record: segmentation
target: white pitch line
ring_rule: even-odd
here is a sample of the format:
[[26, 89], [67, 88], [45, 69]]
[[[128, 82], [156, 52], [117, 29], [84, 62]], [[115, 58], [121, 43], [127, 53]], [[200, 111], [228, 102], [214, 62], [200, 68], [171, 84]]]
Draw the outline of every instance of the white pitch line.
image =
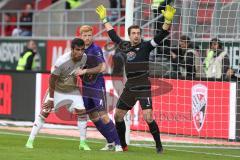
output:
[[220, 146], [206, 146], [192, 145], [184, 145], [186, 146], [182, 145], [165, 145], [165, 146], [173, 148], [197, 148], [202, 149], [200, 148], [205, 149], [217, 149], [232, 150], [240, 150], [240, 147], [236, 147], [224, 146], [226, 147], [222, 146], [224, 147]]
[[[174, 151], [183, 152], [191, 153], [200, 154], [210, 155], [219, 156], [229, 157], [236, 158], [240, 158], [240, 155], [230, 155], [226, 154], [214, 153], [208, 153], [204, 152], [192, 151], [186, 150], [172, 149], [168, 149], [170, 148], [166, 149], [166, 150], [170, 150]], [[154, 146], [147, 145], [141, 144], [136, 144], [131, 146], [141, 147], [139, 146], [142, 145], [142, 147], [149, 148], [154, 148]], [[208, 148], [211, 149], [218, 149], [216, 148]], [[186, 148], [186, 146], [182, 146], [185, 148]], [[174, 146], [169, 146], [172, 147]], [[234, 149], [236, 149], [235, 147]]]
[[199, 154], [211, 155], [218, 156], [230, 157], [235, 158], [240, 158], [240, 155], [229, 155], [227, 154], [213, 153], [200, 152], [194, 151], [185, 150], [171, 149], [167, 149], [169, 150], [181, 152], [185, 152]]
[[[53, 136], [49, 135], [51, 136], [38, 135], [37, 137], [51, 139], [65, 140], [74, 141], [79, 141], [79, 139], [75, 138], [60, 137]], [[4, 132], [0, 131], [0, 134], [11, 135], [15, 135], [28, 137], [30, 135], [26, 134], [16, 133], [8, 132]], [[100, 142], [92, 141], [88, 141], [88, 142], [95, 143], [102, 143]]]
[[[225, 146], [227, 147], [215, 146], [207, 146], [191, 145], [179, 145], [175, 144], [177, 145], [171, 145], [168, 144], [164, 145], [165, 147], [176, 148], [192, 148], [207, 149], [218, 149], [233, 150], [240, 150], [240, 147], [231, 147]], [[131, 144], [131, 145], [139, 147], [141, 146], [150, 147], [154, 147], [154, 145], [152, 144], [141, 144], [133, 143], [135, 144]]]
[[[200, 154], [210, 155], [217, 156], [231, 157], [234, 158], [240, 158], [240, 155], [229, 155], [227, 154], [213, 153], [200, 152], [194, 151], [185, 150], [173, 149], [168, 149], [170, 148], [167, 149], [165, 150], [169, 150], [181, 152], [191, 153]], [[37, 137], [52, 139], [64, 140], [75, 141], [80, 141], [77, 139], [73, 138], [69, 138], [50, 136], [46, 136], [40, 135]], [[23, 136], [27, 137], [30, 135], [26, 134], [16, 133], [8, 132], [4, 132], [0, 131], [0, 134], [11, 135]], [[144, 145], [142, 146], [137, 145], [133, 145], [131, 146], [139, 147], [143, 147], [143, 146], [146, 148], [155, 148], [153, 147]], [[101, 142], [93, 141], [89, 141], [89, 142], [94, 143], [103, 143]]]

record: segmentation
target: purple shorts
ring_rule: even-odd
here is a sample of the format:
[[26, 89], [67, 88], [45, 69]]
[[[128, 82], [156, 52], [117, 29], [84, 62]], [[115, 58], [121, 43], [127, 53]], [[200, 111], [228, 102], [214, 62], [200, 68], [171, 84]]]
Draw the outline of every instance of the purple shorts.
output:
[[83, 86], [83, 97], [84, 105], [86, 109], [87, 112], [97, 111], [101, 111], [106, 110], [106, 94], [105, 87], [103, 86], [99, 87], [87, 86]]

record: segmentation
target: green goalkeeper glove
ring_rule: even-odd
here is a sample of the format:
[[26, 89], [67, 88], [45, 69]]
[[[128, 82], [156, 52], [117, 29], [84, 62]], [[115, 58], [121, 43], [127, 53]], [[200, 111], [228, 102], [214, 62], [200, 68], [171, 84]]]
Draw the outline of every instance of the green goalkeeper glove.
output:
[[176, 11], [177, 10], [173, 7], [169, 5], [167, 5], [165, 10], [166, 11], [162, 10], [161, 11], [165, 19], [165, 23], [170, 24], [171, 24], [172, 21], [175, 13]]
[[107, 23], [108, 22], [107, 17], [107, 12], [106, 8], [102, 5], [101, 5], [96, 8], [96, 12], [99, 16], [100, 20], [104, 23]]

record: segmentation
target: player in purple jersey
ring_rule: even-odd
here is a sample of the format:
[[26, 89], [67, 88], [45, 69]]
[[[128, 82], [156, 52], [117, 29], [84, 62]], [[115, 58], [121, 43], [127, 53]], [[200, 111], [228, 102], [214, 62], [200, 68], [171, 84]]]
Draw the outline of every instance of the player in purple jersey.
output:
[[100, 150], [114, 150], [118, 152], [123, 151], [120, 142], [115, 126], [111, 119], [110, 119], [106, 110], [106, 105], [105, 84], [102, 72], [103, 73], [106, 69], [106, 65], [104, 60], [102, 51], [100, 47], [93, 43], [93, 30], [91, 26], [85, 25], [80, 28], [79, 32], [80, 37], [84, 40], [85, 44], [85, 52], [87, 56], [86, 68], [79, 72], [82, 77], [82, 91], [84, 103], [85, 107], [90, 119], [92, 120], [96, 127], [100, 132], [107, 140], [107, 145]]

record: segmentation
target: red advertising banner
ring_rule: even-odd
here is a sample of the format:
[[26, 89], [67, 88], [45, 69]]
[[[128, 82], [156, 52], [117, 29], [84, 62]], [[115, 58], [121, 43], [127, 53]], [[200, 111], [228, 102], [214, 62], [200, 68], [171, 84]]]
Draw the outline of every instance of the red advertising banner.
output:
[[[226, 82], [213, 82], [181, 80], [165, 79], [153, 78], [155, 79], [151, 79], [152, 85], [153, 109], [154, 116], [160, 127], [161, 132], [165, 133], [205, 137], [218, 138], [228, 138], [229, 120], [229, 93], [230, 83]], [[105, 81], [107, 97], [107, 107], [111, 118], [113, 119], [113, 110], [122, 91], [124, 86], [122, 79], [118, 77], [113, 77], [105, 76]], [[144, 131], [149, 129], [143, 118], [141, 108], [138, 102], [134, 107], [131, 111], [130, 121], [131, 121], [131, 130], [140, 130]], [[47, 122], [51, 123], [68, 124], [72, 124], [76, 125], [76, 117], [64, 111], [61, 111], [56, 114], [52, 114], [47, 118]], [[42, 92], [41, 97], [43, 97], [47, 88], [48, 80], [48, 74], [42, 74]]]
[[35, 101], [35, 97], [36, 75], [33, 73], [27, 73], [9, 72], [8, 71], [0, 73], [0, 118], [16, 120], [30, 121], [34, 121], [34, 117], [35, 107], [32, 107], [36, 104]]
[[62, 40], [48, 40], [47, 43], [47, 55], [46, 53], [47, 57], [46, 57], [47, 59], [46, 70], [49, 71], [51, 70], [51, 67], [55, 62], [58, 57], [62, 55], [70, 49], [70, 41]]
[[5, 115], [9, 115], [13, 113], [11, 113], [12, 111], [12, 77], [9, 75], [0, 75], [0, 114]]
[[[229, 100], [230, 90], [229, 92], [230, 83], [226, 82], [215, 82], [193, 81], [184, 80], [162, 79], [156, 79], [152, 79], [153, 108], [154, 116], [156, 120], [160, 127], [161, 132], [168, 133], [176, 134], [180, 134], [194, 136], [217, 138], [228, 138], [229, 120], [229, 111], [230, 107]], [[143, 119], [140, 109], [135, 109], [131, 111], [133, 116], [132, 122], [131, 129], [138, 130], [148, 130], [147, 126]], [[169, 89], [169, 93], [161, 93], [162, 90], [156, 90], [156, 88], [162, 88], [164, 91]], [[161, 86], [163, 80], [166, 84]]]

